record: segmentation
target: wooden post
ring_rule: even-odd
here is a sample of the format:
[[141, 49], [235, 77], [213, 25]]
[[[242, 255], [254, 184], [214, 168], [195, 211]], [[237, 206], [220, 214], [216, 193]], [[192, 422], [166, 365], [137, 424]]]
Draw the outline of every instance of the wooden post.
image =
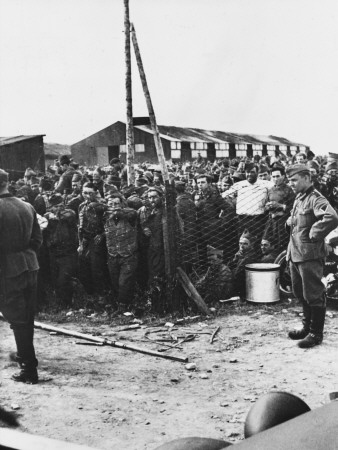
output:
[[137, 63], [144, 93], [147, 105], [149, 116], [154, 137], [155, 144], [158, 157], [161, 168], [162, 174], [164, 180], [169, 180], [169, 175], [166, 164], [162, 145], [154, 111], [144, 69], [137, 40], [136, 35], [135, 29], [133, 24], [131, 24], [131, 28], [132, 40]]
[[126, 113], [127, 117], [126, 124], [126, 139], [127, 161], [127, 172], [128, 184], [135, 184], [135, 172], [134, 165], [135, 155], [134, 136], [133, 121], [132, 98], [132, 89], [131, 66], [130, 37], [129, 3], [129, 0], [124, 0], [125, 13], [124, 17], [125, 39], [125, 53], [126, 75], [125, 79], [126, 97]]
[[177, 272], [179, 276], [179, 278], [184, 289], [187, 294], [195, 303], [201, 312], [206, 315], [212, 315], [210, 310], [194, 286], [185, 272], [181, 267], [177, 267]]
[[171, 256], [175, 250], [172, 247], [171, 234], [168, 225], [169, 212], [167, 199], [169, 194], [167, 190], [169, 185], [169, 176], [159, 131], [156, 120], [154, 109], [152, 103], [144, 69], [134, 27], [131, 23], [131, 32], [133, 45], [142, 85], [147, 105], [149, 117], [153, 133], [154, 133], [154, 140], [158, 158], [161, 168], [162, 174], [166, 187], [166, 199], [164, 207], [163, 218], [162, 222], [163, 230], [164, 255], [165, 259], [166, 292], [167, 304], [172, 307], [173, 281], [174, 273], [172, 261], [174, 260]]

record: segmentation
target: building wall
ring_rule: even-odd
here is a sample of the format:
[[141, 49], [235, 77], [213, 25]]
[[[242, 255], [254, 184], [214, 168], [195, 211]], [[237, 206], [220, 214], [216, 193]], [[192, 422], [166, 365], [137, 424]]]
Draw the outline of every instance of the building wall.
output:
[[0, 167], [10, 173], [12, 179], [17, 179], [23, 175], [27, 167], [30, 167], [36, 171], [45, 172], [45, 158], [44, 151], [43, 136], [35, 136], [37, 137], [30, 138], [20, 141], [0, 146]]
[[[71, 145], [71, 153], [74, 160], [81, 165], [93, 166], [98, 164], [100, 165], [109, 164], [109, 160], [113, 157], [118, 156], [122, 161], [126, 161], [126, 154], [120, 146], [126, 146], [126, 125], [120, 121], [75, 144]], [[144, 145], [144, 152], [135, 151], [135, 163], [140, 163], [146, 161], [157, 164], [158, 160], [153, 135], [138, 129], [134, 127], [134, 139], [135, 145], [138, 149], [140, 144]], [[170, 142], [162, 139], [163, 148], [166, 160], [170, 160]], [[116, 156], [114, 149], [118, 150]]]

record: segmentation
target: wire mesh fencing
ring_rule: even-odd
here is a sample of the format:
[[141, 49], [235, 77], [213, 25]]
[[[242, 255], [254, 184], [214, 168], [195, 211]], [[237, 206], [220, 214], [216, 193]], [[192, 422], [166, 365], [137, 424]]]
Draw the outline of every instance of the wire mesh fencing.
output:
[[257, 190], [251, 190], [250, 195], [239, 195], [235, 192], [231, 192], [221, 195], [216, 189], [210, 188], [205, 192], [195, 192], [191, 195], [186, 193], [178, 194], [175, 207], [176, 211], [175, 233], [176, 239], [176, 264], [183, 268], [204, 300], [208, 303], [221, 299], [225, 299], [235, 295], [245, 296], [245, 264], [262, 262], [269, 263], [274, 262], [279, 253], [287, 247], [288, 237], [285, 224], [289, 212], [282, 205], [274, 208], [269, 207], [268, 189], [264, 187]]

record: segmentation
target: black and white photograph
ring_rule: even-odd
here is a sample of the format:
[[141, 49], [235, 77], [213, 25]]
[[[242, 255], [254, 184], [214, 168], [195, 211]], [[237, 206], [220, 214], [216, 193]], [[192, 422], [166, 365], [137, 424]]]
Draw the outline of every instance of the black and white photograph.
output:
[[219, 450], [232, 446], [236, 449], [334, 450], [338, 448], [338, 150], [336, 141], [338, 109], [338, 2], [329, 0], [0, 0], [0, 448], [18, 450]]

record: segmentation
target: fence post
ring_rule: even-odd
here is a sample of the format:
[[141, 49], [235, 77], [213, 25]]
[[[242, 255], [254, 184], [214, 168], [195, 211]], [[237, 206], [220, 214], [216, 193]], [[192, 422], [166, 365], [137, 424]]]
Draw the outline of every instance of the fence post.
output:
[[127, 116], [126, 129], [126, 134], [127, 176], [129, 185], [135, 183], [135, 172], [134, 163], [135, 157], [134, 136], [133, 121], [132, 98], [132, 88], [131, 65], [130, 38], [129, 2], [129, 0], [124, 0], [125, 15], [124, 16], [125, 40], [125, 56], [126, 74], [125, 78], [126, 98], [126, 112]]
[[145, 97], [152, 129], [154, 136], [154, 140], [158, 158], [166, 188], [165, 197], [165, 201], [162, 221], [165, 265], [165, 273], [166, 283], [165, 287], [166, 291], [166, 302], [168, 307], [172, 310], [173, 278], [175, 273], [173, 270], [173, 263], [175, 255], [174, 244], [173, 238], [174, 234], [173, 225], [170, 230], [169, 223], [172, 223], [172, 216], [170, 204], [171, 205], [174, 189], [169, 183], [169, 176], [159, 131], [157, 124], [144, 69], [135, 31], [133, 24], [131, 24], [131, 30], [133, 46]]

